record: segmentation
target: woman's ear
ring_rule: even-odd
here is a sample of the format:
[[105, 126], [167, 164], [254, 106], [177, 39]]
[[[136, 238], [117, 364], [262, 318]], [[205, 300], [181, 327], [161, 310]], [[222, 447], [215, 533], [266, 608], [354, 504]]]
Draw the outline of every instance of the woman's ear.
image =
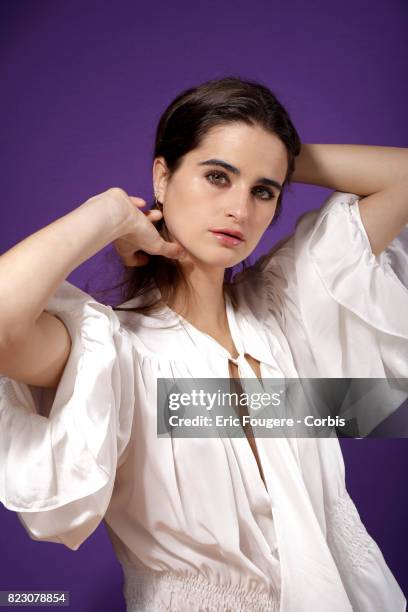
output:
[[161, 202], [163, 202], [167, 185], [169, 173], [165, 159], [161, 156], [154, 159], [153, 166], [153, 180], [154, 192], [157, 199]]

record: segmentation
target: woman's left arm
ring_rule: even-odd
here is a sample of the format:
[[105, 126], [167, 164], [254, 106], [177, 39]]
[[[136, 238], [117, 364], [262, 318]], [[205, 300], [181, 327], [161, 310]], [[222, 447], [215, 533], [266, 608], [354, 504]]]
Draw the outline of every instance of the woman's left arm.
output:
[[361, 197], [359, 204], [360, 215], [368, 235], [373, 253], [377, 255], [387, 247], [408, 222], [408, 148], [403, 148], [360, 145], [338, 144], [304, 144], [300, 154], [296, 159], [295, 171], [291, 180], [297, 182], [318, 185], [338, 191], [357, 194]]

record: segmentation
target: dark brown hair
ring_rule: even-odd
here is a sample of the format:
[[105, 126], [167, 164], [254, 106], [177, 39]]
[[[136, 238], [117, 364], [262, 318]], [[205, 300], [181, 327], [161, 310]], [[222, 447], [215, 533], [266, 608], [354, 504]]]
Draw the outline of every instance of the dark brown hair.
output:
[[[261, 83], [232, 76], [210, 80], [180, 93], [170, 104], [161, 116], [157, 128], [153, 154], [153, 160], [161, 155], [166, 162], [170, 178], [180, 166], [185, 155], [200, 145], [201, 141], [213, 127], [239, 121], [249, 125], [258, 125], [277, 136], [286, 147], [288, 163], [287, 171], [282, 190], [279, 195], [275, 214], [271, 224], [275, 223], [281, 212], [284, 189], [288, 186], [295, 167], [295, 158], [301, 151], [301, 142], [299, 136], [291, 121], [288, 113], [270, 89]], [[155, 284], [159, 289], [163, 303], [170, 303], [177, 287], [182, 283], [188, 291], [188, 285], [178, 261], [166, 257], [149, 255], [148, 264], [138, 267], [123, 267], [123, 278], [114, 288], [122, 287], [122, 296], [121, 303], [146, 294]], [[234, 268], [226, 268], [224, 276], [224, 288], [235, 306], [234, 284], [237, 282]], [[159, 300], [147, 303], [125, 309], [144, 314], [152, 314], [160, 304]], [[164, 239], [170, 240], [163, 216], [155, 226]], [[244, 259], [239, 280], [241, 282], [250, 268]], [[153, 203], [150, 208], [162, 207]], [[116, 306], [114, 310], [121, 310]]]

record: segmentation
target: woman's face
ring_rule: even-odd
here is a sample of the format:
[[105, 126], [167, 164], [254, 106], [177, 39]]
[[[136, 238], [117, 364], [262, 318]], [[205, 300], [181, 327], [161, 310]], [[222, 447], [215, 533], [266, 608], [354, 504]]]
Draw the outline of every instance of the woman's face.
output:
[[[171, 237], [186, 249], [188, 259], [212, 267], [228, 268], [235, 265], [245, 259], [255, 248], [274, 216], [278, 198], [287, 170], [287, 153], [285, 147], [278, 137], [259, 126], [249, 126], [241, 122], [213, 127], [207, 134], [199, 147], [186, 154], [179, 168], [168, 181], [163, 158], [156, 158], [153, 167], [157, 198], [163, 203], [163, 215]], [[225, 237], [221, 232], [233, 231], [242, 233], [242, 240]], [[229, 164], [230, 168], [222, 167], [220, 163]]]

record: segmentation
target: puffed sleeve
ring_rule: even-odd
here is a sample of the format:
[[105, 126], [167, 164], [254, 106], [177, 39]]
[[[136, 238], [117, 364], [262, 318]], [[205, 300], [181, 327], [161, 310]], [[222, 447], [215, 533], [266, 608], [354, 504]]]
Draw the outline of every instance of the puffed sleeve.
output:
[[[295, 231], [256, 263], [252, 282], [254, 290], [252, 301], [259, 317], [266, 319], [272, 313], [279, 321], [293, 347], [293, 354], [302, 376], [353, 377], [408, 378], [408, 250], [408, 224], [380, 255], [374, 255], [359, 212], [359, 195], [334, 191], [321, 208], [307, 212], [298, 219]], [[305, 344], [310, 352], [310, 363], [305, 363]]]
[[0, 375], [0, 500], [7, 509], [15, 511], [32, 539], [61, 543], [74, 550], [94, 531], [104, 516], [110, 501], [117, 468], [129, 442], [134, 408], [134, 384], [131, 340], [111, 307], [104, 305], [65, 280], [49, 301], [45, 310], [61, 319], [66, 325], [72, 340], [71, 352], [57, 390], [42, 389]]

